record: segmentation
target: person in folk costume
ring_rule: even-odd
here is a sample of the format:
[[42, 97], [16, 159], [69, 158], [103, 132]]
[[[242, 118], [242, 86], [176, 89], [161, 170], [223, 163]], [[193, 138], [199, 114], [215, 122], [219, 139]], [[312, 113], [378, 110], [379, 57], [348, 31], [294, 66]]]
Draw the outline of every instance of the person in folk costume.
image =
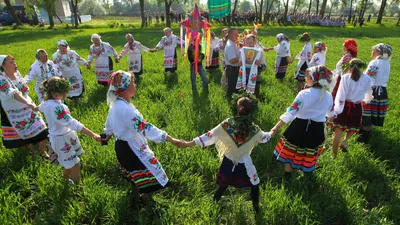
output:
[[142, 115], [134, 105], [130, 103], [132, 98], [136, 93], [136, 85], [134, 81], [134, 76], [130, 73], [122, 71], [117, 71], [111, 75], [109, 83], [109, 89], [107, 95], [107, 103], [110, 107], [104, 130], [107, 136], [101, 141], [108, 141], [113, 134], [116, 138], [115, 145], [115, 150], [119, 167], [128, 180], [137, 187], [143, 198], [149, 199], [149, 194], [166, 186], [169, 180], [163, 168], [148, 145], [148, 140], [160, 143], [170, 142], [176, 145], [181, 142], [173, 138], [166, 133], [145, 120]]
[[257, 48], [258, 50], [254, 59], [251, 65], [246, 64], [245, 48], [241, 48], [241, 65], [237, 82], [236, 87], [238, 89], [243, 88], [250, 92], [255, 94], [256, 97], [259, 97], [260, 88], [261, 80], [261, 74], [266, 68], [266, 60], [263, 52], [263, 48], [257, 47], [257, 37], [253, 34], [248, 34], [245, 40], [245, 47]]
[[124, 46], [119, 56], [120, 59], [124, 57], [127, 53], [128, 55], [128, 72], [133, 72], [137, 80], [139, 77], [143, 72], [143, 62], [142, 58], [141, 51], [152, 52], [152, 50], [151, 49], [146, 47], [139, 42], [134, 40], [134, 38], [132, 34], [128, 33], [125, 37], [127, 42]]
[[36, 93], [38, 97], [39, 102], [42, 102], [42, 100], [44, 96], [44, 92], [42, 83], [46, 80], [53, 76], [61, 76], [62, 74], [60, 69], [58, 65], [49, 60], [47, 52], [43, 49], [38, 49], [35, 56], [36, 60], [35, 61], [31, 66], [27, 76], [24, 79], [27, 84], [31, 82], [36, 79], [35, 90]]
[[[362, 112], [362, 103], [368, 103], [373, 99], [372, 92], [372, 81], [367, 75], [362, 73], [361, 69], [366, 67], [366, 64], [362, 61], [354, 57], [349, 63], [343, 65], [342, 71], [346, 73], [342, 76], [335, 100], [334, 112], [334, 116], [329, 119], [328, 125], [335, 129], [335, 133], [333, 141], [333, 153], [336, 158], [339, 145], [343, 152], [347, 152], [347, 142], [354, 133], [358, 132], [361, 124]], [[340, 145], [341, 138], [344, 131], [346, 131], [346, 136]]]
[[266, 48], [265, 51], [267, 52], [273, 50], [277, 52], [277, 55], [275, 64], [275, 68], [276, 78], [281, 81], [283, 81], [284, 77], [285, 77], [287, 68], [290, 61], [290, 54], [291, 56], [290, 49], [290, 42], [287, 36], [282, 33], [280, 33], [276, 36], [279, 44], [278, 45], [271, 48]]
[[385, 117], [387, 111], [388, 105], [388, 96], [386, 87], [389, 79], [390, 73], [390, 62], [392, 54], [392, 48], [389, 44], [381, 43], [372, 47], [371, 57], [373, 60], [369, 63], [365, 72], [364, 73], [370, 76], [372, 80], [373, 85], [372, 89], [374, 98], [371, 102], [367, 104], [363, 104], [363, 109], [362, 126], [359, 133], [360, 135], [358, 141], [366, 143], [368, 142], [372, 126], [383, 126]]
[[320, 65], [325, 66], [326, 60], [327, 47], [326, 46], [323, 42], [316, 42], [314, 45], [314, 55], [313, 55], [309, 64], [309, 67], [316, 66]]
[[175, 73], [177, 69], [177, 62], [176, 46], [181, 43], [181, 41], [178, 37], [173, 34], [172, 30], [168, 27], [167, 27], [163, 30], [165, 35], [166, 36], [164, 36], [153, 50], [153, 51], [157, 51], [163, 48], [164, 50], [164, 71], [167, 72]]
[[[192, 90], [194, 93], [197, 92], [196, 79], [196, 65], [199, 74], [202, 80], [203, 90], [206, 94], [208, 91], [208, 79], [205, 71], [202, 65], [202, 62], [205, 57], [203, 53], [201, 53], [201, 46], [198, 42], [197, 44], [194, 37], [193, 38], [192, 36], [190, 46], [189, 44], [187, 55], [188, 55], [188, 59], [190, 63], [190, 75], [192, 87]], [[196, 51], [196, 43], [198, 46], [198, 51]], [[198, 56], [196, 58], [196, 54], [197, 52]]]
[[101, 41], [101, 36], [97, 34], [93, 34], [91, 37], [93, 43], [90, 47], [90, 50], [88, 60], [88, 64], [87, 66], [90, 70], [93, 59], [96, 59], [96, 68], [95, 70], [97, 82], [102, 85], [107, 86], [109, 78], [113, 70], [113, 62], [110, 55], [113, 55], [117, 64], [119, 62], [119, 58], [117, 53], [113, 47], [109, 43]]
[[311, 36], [306, 32], [301, 35], [298, 36], [299, 41], [304, 43], [304, 46], [302, 50], [292, 61], [292, 63], [295, 59], [299, 59], [295, 75], [294, 74], [294, 79], [297, 79], [298, 83], [298, 91], [302, 90], [304, 87], [305, 74], [305, 70], [309, 67], [309, 64], [311, 60], [312, 51], [311, 44], [310, 39], [311, 41]]
[[38, 144], [40, 152], [44, 157], [49, 158], [49, 157], [46, 151], [46, 142], [48, 131], [40, 113], [33, 110], [37, 107], [29, 96], [29, 88], [25, 81], [18, 70], [14, 57], [7, 55], [0, 55], [0, 84], [1, 116], [2, 144], [6, 149], [17, 148], [27, 146], [30, 151], [34, 152], [32, 144]]
[[206, 66], [206, 69], [211, 71], [219, 68], [219, 45], [220, 39], [217, 37], [216, 37], [215, 33], [211, 31], [210, 51], [211, 55], [209, 65], [210, 66]]
[[222, 162], [219, 168], [216, 181], [218, 188], [214, 195], [214, 199], [217, 203], [229, 186], [233, 186], [237, 188], [242, 188], [251, 187], [251, 197], [254, 209], [256, 213], [259, 211], [259, 186], [260, 180], [255, 167], [250, 156], [254, 147], [260, 143], [266, 143], [270, 140], [271, 134], [263, 131], [253, 122], [255, 120], [258, 107], [256, 98], [248, 92], [242, 97], [238, 94], [233, 94], [232, 117], [225, 120], [210, 131], [194, 139], [190, 142], [186, 142], [180, 145], [182, 147], [190, 147], [195, 145], [203, 147], [209, 146], [215, 144]]
[[45, 114], [49, 129], [49, 137], [52, 148], [56, 153], [59, 164], [64, 167], [64, 178], [74, 184], [79, 184], [81, 179], [80, 172], [80, 160], [79, 156], [84, 153], [78, 137], [76, 131], [79, 131], [93, 138], [100, 143], [101, 139], [100, 136], [88, 129], [81, 123], [72, 117], [68, 107], [64, 104], [62, 102], [70, 90], [70, 84], [67, 79], [58, 77], [52, 77], [44, 82], [45, 93], [44, 101], [36, 108]]
[[334, 100], [339, 86], [340, 84], [341, 76], [344, 74], [342, 70], [342, 66], [348, 63], [352, 59], [357, 57], [358, 52], [357, 48], [357, 44], [354, 39], [349, 39], [343, 42], [343, 51], [344, 55], [343, 56], [338, 62], [336, 65], [336, 69], [333, 72], [334, 76], [330, 88], [332, 95], [332, 96]]
[[79, 99], [82, 95], [84, 91], [84, 84], [81, 71], [78, 65], [87, 66], [87, 61], [80, 57], [79, 54], [72, 50], [71, 51], [67, 41], [63, 40], [57, 40], [58, 51], [53, 54], [53, 62], [59, 66], [62, 72], [62, 76], [69, 81], [70, 85], [70, 90], [68, 93], [67, 97], [73, 99], [77, 103]]
[[218, 46], [218, 48], [222, 56], [222, 60], [221, 58], [223, 69], [223, 73], [221, 77], [221, 82], [220, 80], [221, 86], [225, 89], [227, 89], [228, 85], [228, 82], [225, 71], [226, 64], [225, 60], [226, 61], [224, 53], [226, 42], [227, 44], [228, 36], [228, 28], [224, 28], [221, 32], [222, 37], [223, 38], [219, 39]]
[[294, 168], [300, 170], [306, 173], [310, 173], [314, 171], [319, 156], [323, 150], [325, 138], [324, 126], [326, 121], [326, 116], [333, 117], [333, 100], [331, 94], [326, 90], [329, 86], [332, 73], [324, 66], [309, 67], [306, 71], [306, 84], [310, 87], [299, 92], [294, 100], [285, 113], [281, 115], [280, 120], [271, 130], [273, 136], [281, 126], [290, 122], [290, 124], [281, 137], [274, 150], [274, 154], [277, 158], [277, 160], [284, 163], [285, 179], [289, 179]]

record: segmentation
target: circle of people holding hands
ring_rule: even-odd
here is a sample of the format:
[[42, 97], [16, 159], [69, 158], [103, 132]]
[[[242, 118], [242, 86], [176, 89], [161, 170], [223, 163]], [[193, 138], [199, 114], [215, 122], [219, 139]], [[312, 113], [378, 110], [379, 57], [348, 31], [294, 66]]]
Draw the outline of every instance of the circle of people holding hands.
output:
[[[383, 43], [372, 46], [371, 59], [368, 65], [357, 58], [358, 48], [355, 40], [350, 39], [343, 41], [343, 55], [332, 72], [325, 66], [327, 47], [321, 40], [312, 44], [310, 33], [299, 34], [298, 40], [305, 46], [292, 60], [290, 49], [291, 40], [283, 33], [276, 35], [277, 45], [266, 48], [257, 41], [257, 31], [245, 31], [241, 41], [237, 28], [223, 29], [221, 40], [212, 32], [210, 50], [212, 54], [206, 68], [210, 70], [220, 69], [220, 54], [224, 71], [220, 84], [226, 89], [227, 98], [232, 100], [232, 117], [225, 120], [209, 131], [189, 141], [178, 140], [145, 120], [143, 116], [131, 102], [136, 93], [135, 79], [139, 79], [143, 72], [142, 51], [154, 52], [164, 48], [164, 67], [166, 73], [174, 73], [177, 69], [177, 58], [176, 47], [183, 41], [173, 34], [171, 28], [164, 28], [164, 36], [154, 49], [146, 48], [130, 34], [126, 35], [126, 43], [119, 55], [109, 43], [103, 42], [98, 34], [93, 34], [87, 62], [73, 51], [65, 40], [57, 41], [58, 50], [49, 61], [47, 52], [42, 49], [37, 50], [36, 60], [25, 78], [19, 73], [15, 57], [8, 55], [0, 55], [0, 86], [2, 142], [6, 149], [26, 146], [34, 152], [33, 144], [38, 144], [40, 152], [43, 156], [59, 163], [64, 169], [64, 178], [75, 185], [80, 183], [80, 155], [84, 152], [76, 132], [81, 132], [104, 144], [113, 136], [116, 140], [114, 148], [122, 174], [138, 189], [144, 199], [149, 199], [154, 191], [165, 188], [169, 182], [167, 174], [148, 145], [148, 140], [158, 143], [169, 142], [179, 147], [206, 146], [215, 145], [221, 159], [221, 165], [218, 171], [216, 181], [218, 187], [213, 200], [218, 201], [229, 186], [251, 188], [251, 198], [255, 212], [259, 211], [259, 176], [250, 156], [253, 149], [258, 143], [267, 143], [283, 125], [288, 124], [273, 152], [277, 160], [284, 163], [285, 180], [290, 180], [294, 168], [312, 176], [325, 143], [325, 123], [334, 129], [333, 150], [334, 157], [338, 154], [338, 148], [347, 153], [349, 147], [347, 143], [353, 134], [358, 133], [358, 140], [367, 143], [373, 126], [383, 126], [388, 104], [387, 84], [390, 72], [391, 46]], [[293, 102], [280, 117], [274, 127], [266, 132], [254, 123], [258, 106], [257, 98], [260, 92], [261, 74], [266, 68], [265, 52], [276, 51], [275, 77], [282, 82], [289, 64], [298, 61], [294, 77], [298, 83], [298, 93]], [[107, 103], [110, 107], [103, 134], [99, 135], [87, 128], [72, 116], [64, 98], [69, 98], [77, 103], [84, 92], [85, 87], [79, 66], [92, 67], [93, 59], [98, 84], [108, 86]], [[192, 90], [196, 91], [196, 78], [195, 63], [202, 80], [204, 90], [208, 92], [208, 81], [202, 63], [204, 56], [193, 57], [196, 42], [191, 41], [186, 51], [191, 67]], [[113, 72], [112, 54], [117, 64], [122, 57], [128, 55], [128, 72], [120, 71]], [[36, 105], [29, 96], [28, 83], [35, 80], [35, 88], [40, 104]], [[49, 139], [53, 154], [49, 155], [46, 150], [46, 139]], [[47, 125], [40, 114], [45, 114]]]

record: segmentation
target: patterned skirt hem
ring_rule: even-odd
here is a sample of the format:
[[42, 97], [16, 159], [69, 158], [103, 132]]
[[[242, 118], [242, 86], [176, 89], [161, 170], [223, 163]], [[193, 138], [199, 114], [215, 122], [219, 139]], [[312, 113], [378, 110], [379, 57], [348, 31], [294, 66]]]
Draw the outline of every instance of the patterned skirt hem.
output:
[[326, 124], [330, 127], [334, 129], [338, 128], [347, 132], [351, 132], [356, 133], [358, 132], [360, 128], [358, 127], [352, 127], [344, 125], [339, 124], [332, 122], [327, 122]]

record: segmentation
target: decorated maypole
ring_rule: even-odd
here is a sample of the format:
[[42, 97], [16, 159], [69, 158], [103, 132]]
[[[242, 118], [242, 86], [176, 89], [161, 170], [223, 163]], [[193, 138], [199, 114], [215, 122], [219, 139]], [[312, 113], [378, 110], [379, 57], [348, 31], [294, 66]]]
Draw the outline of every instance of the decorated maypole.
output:
[[[195, 46], [195, 56], [194, 61], [198, 63], [199, 51], [199, 45], [201, 42], [202, 48], [202, 53], [206, 55], [207, 66], [209, 66], [210, 51], [209, 50], [210, 43], [211, 37], [210, 39], [211, 34], [209, 29], [211, 26], [206, 19], [201, 16], [197, 3], [195, 3], [194, 10], [190, 13], [188, 13], [186, 20], [181, 23], [180, 33], [181, 35], [181, 41], [183, 38], [183, 28], [186, 27], [185, 40], [185, 52], [184, 50], [185, 59], [186, 61], [186, 56], [188, 48], [192, 41], [194, 42]], [[195, 69], [196, 75], [198, 72], [198, 66], [195, 62]], [[181, 43], [181, 53], [183, 47]], [[207, 39], [206, 37], [207, 34]]]

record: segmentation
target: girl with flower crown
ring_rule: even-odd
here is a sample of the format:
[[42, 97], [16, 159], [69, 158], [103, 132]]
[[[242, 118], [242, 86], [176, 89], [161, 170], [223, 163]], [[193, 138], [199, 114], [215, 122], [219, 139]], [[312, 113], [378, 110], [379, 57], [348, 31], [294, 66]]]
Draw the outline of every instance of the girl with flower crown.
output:
[[326, 116], [331, 117], [333, 114], [332, 106], [333, 102], [331, 94], [326, 90], [329, 86], [332, 74], [325, 66], [315, 66], [307, 69], [305, 78], [306, 84], [310, 87], [299, 92], [292, 104], [288, 107], [286, 112], [280, 116], [280, 120], [271, 130], [273, 136], [281, 126], [290, 122], [290, 124], [281, 137], [274, 150], [274, 154], [277, 158], [277, 160], [284, 163], [285, 178], [289, 179], [294, 168], [309, 174], [314, 171], [318, 158], [322, 151], [324, 146], [325, 137], [324, 130], [324, 125], [326, 121]]
[[46, 51], [43, 49], [38, 49], [35, 56], [36, 58], [35, 62], [31, 66], [27, 76], [24, 79], [26, 83], [30, 83], [32, 81], [36, 79], [35, 90], [37, 94], [39, 102], [42, 102], [45, 93], [43, 87], [42, 82], [54, 76], [61, 76], [62, 74], [60, 69], [58, 65], [48, 59], [48, 55]]
[[112, 74], [109, 83], [109, 89], [107, 95], [107, 102], [110, 106], [104, 130], [107, 136], [103, 141], [108, 141], [114, 135], [116, 139], [115, 146], [115, 150], [119, 166], [123, 174], [131, 183], [137, 187], [144, 200], [149, 200], [151, 192], [164, 188], [169, 182], [167, 175], [160, 163], [151, 150], [148, 144], [148, 140], [160, 143], [170, 142], [176, 145], [181, 142], [169, 136], [165, 131], [159, 129], [144, 119], [142, 115], [138, 110], [131, 102], [131, 98], [136, 95], [136, 85], [134, 81], [134, 76], [130, 73], [122, 71], [117, 71]]
[[304, 33], [298, 37], [299, 41], [304, 43], [304, 46], [302, 50], [295, 58], [292, 62], [296, 59], [299, 59], [299, 62], [297, 66], [296, 72], [293, 79], [297, 79], [298, 83], [298, 91], [301, 91], [304, 87], [305, 74], [305, 70], [309, 67], [309, 64], [311, 60], [312, 49], [311, 48], [311, 44], [310, 39], [311, 41], [311, 36], [306, 32]]
[[99, 135], [86, 128], [84, 125], [72, 117], [68, 108], [62, 101], [67, 95], [70, 89], [70, 83], [65, 78], [53, 77], [44, 82], [43, 85], [45, 89], [45, 95], [44, 100], [38, 107], [39, 110], [44, 113], [49, 129], [49, 137], [51, 146], [57, 155], [58, 163], [64, 167], [64, 178], [74, 184], [79, 184], [81, 176], [80, 175], [80, 160], [79, 156], [84, 152], [82, 148], [76, 132], [76, 130], [94, 138], [99, 143], [101, 139]]
[[222, 162], [218, 172], [216, 181], [219, 187], [214, 196], [214, 200], [218, 202], [223, 194], [229, 186], [233, 186], [239, 188], [251, 187], [251, 197], [255, 212], [259, 211], [259, 185], [260, 181], [255, 167], [250, 156], [253, 149], [258, 143], [267, 143], [271, 137], [270, 133], [262, 131], [257, 125], [252, 122], [256, 119], [257, 101], [253, 95], [246, 93], [243, 98], [238, 94], [233, 94], [233, 103], [232, 107], [233, 117], [226, 120], [208, 132], [194, 139], [190, 142], [185, 142], [179, 147], [190, 147], [195, 145], [203, 147], [209, 146], [215, 144]]
[[372, 89], [374, 98], [371, 102], [367, 104], [363, 104], [363, 110], [362, 127], [360, 130], [360, 137], [359, 141], [366, 143], [368, 142], [369, 136], [373, 126], [383, 126], [385, 117], [387, 111], [388, 105], [388, 96], [386, 88], [390, 73], [390, 62], [392, 54], [392, 48], [389, 44], [381, 43], [372, 47], [371, 58], [373, 59], [368, 65], [365, 74], [371, 77], [373, 85]]
[[329, 118], [330, 122], [326, 123], [330, 126], [335, 129], [335, 133], [333, 141], [333, 153], [336, 157], [343, 131], [346, 131], [346, 138], [341, 142], [340, 147], [343, 152], [347, 152], [347, 142], [355, 132], [359, 130], [361, 122], [362, 112], [362, 103], [368, 103], [373, 99], [372, 92], [372, 82], [369, 77], [361, 72], [361, 69], [367, 65], [364, 62], [356, 58], [354, 58], [348, 63], [344, 65], [342, 71], [347, 71], [347, 73], [342, 76], [335, 101], [334, 112], [334, 117]]

